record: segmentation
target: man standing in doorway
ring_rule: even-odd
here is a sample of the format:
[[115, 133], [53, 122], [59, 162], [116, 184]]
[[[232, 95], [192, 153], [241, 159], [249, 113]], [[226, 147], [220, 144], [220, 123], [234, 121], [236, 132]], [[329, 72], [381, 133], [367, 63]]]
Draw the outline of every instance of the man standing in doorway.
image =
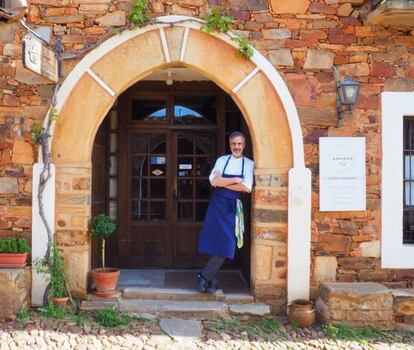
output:
[[243, 151], [245, 147], [245, 137], [241, 132], [235, 131], [229, 135], [229, 142], [231, 154], [218, 158], [212, 171], [209, 178], [212, 186], [215, 187], [214, 192], [209, 204], [200, 237], [198, 247], [198, 252], [212, 255], [205, 267], [197, 276], [197, 291], [213, 293], [218, 289], [217, 274], [226, 258], [234, 259], [236, 243], [240, 249], [243, 244], [243, 233], [244, 229], [243, 212], [241, 197], [241, 192], [251, 192], [253, 181], [254, 162], [243, 156]]

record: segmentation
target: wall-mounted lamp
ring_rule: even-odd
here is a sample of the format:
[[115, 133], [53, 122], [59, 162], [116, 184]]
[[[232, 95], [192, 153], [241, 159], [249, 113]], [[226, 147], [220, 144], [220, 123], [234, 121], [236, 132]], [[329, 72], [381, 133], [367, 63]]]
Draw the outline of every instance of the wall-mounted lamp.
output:
[[[357, 103], [359, 95], [360, 87], [360, 83], [346, 76], [341, 82], [337, 68], [334, 65], [334, 69], [333, 69], [336, 82], [337, 96], [338, 123], [338, 127], [342, 127], [343, 115], [345, 113], [350, 114], [352, 111], [352, 106]], [[347, 108], [343, 110], [343, 104]]]

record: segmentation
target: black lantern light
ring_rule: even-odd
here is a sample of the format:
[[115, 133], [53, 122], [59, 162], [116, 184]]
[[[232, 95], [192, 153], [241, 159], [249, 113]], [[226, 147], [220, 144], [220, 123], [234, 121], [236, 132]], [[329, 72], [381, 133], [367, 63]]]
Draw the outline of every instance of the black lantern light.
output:
[[[352, 111], [352, 106], [357, 103], [360, 89], [360, 83], [348, 77], [346, 77], [340, 82], [338, 70], [334, 66], [334, 73], [336, 81], [337, 97], [338, 121], [338, 127], [342, 127], [343, 113], [348, 113], [349, 115]], [[347, 110], [343, 110], [343, 106], [345, 106]]]

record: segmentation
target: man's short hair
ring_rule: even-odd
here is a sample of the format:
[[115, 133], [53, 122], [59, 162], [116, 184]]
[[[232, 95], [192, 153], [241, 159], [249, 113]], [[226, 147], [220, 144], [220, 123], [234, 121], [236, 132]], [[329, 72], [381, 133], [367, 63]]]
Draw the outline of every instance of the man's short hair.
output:
[[244, 141], [245, 139], [246, 141], [246, 139], [243, 133], [239, 131], [236, 131], [232, 132], [229, 136], [229, 140], [231, 140], [237, 137], [242, 137]]

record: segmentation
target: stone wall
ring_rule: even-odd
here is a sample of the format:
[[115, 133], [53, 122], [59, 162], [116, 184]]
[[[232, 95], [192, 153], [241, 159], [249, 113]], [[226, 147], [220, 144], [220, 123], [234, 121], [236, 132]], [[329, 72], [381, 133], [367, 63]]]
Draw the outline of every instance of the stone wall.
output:
[[85, 297], [88, 285], [87, 277], [90, 269], [90, 252], [88, 228], [88, 223], [90, 216], [91, 194], [91, 163], [79, 164], [73, 164], [59, 165], [56, 169], [56, 213], [55, 236], [56, 242], [62, 252], [65, 268], [67, 273], [68, 283], [73, 293], [81, 297]]
[[[289, 1], [243, 0], [232, 0], [224, 2], [220, 0], [155, 0], [150, 3], [152, 16], [179, 14], [202, 17], [211, 6], [226, 5], [236, 20], [236, 32], [249, 38], [250, 42], [269, 59], [286, 81], [298, 109], [304, 138], [306, 163], [313, 173], [312, 214], [312, 286], [324, 281], [380, 281], [392, 286], [411, 286], [414, 272], [409, 270], [386, 270], [380, 268], [380, 198], [381, 136], [380, 91], [412, 91], [414, 87], [414, 31], [406, 28], [385, 28], [362, 25], [369, 10], [369, 2], [362, 0]], [[2, 54], [0, 69], [1, 98], [0, 103], [0, 232], [1, 236], [16, 235], [30, 236], [31, 212], [31, 167], [36, 151], [30, 143], [30, 128], [34, 122], [42, 120], [50, 103], [52, 85], [45, 80], [23, 69], [21, 58], [22, 27], [15, 23], [0, 23], [0, 47]], [[367, 184], [367, 212], [335, 212], [323, 213], [318, 211], [319, 170], [318, 165], [318, 139], [322, 136], [366, 136]], [[50, 27], [54, 35], [61, 35], [65, 51], [79, 50], [107, 36], [112, 28], [126, 23], [133, 0], [31, 0], [27, 21], [32, 25], [41, 25]], [[254, 214], [253, 243], [257, 245], [257, 255], [265, 251], [272, 255], [270, 268], [265, 258], [257, 273], [261, 282], [253, 286], [257, 294], [267, 300], [276, 299], [275, 306], [284, 299], [286, 276], [286, 191], [283, 187], [287, 180], [275, 175], [258, 176], [254, 199], [256, 205]], [[62, 246], [73, 247], [85, 260], [87, 235], [83, 203], [75, 202], [87, 196], [89, 189], [75, 187], [73, 178], [66, 188], [57, 188], [57, 197], [73, 202], [57, 213], [58, 243]], [[335, 81], [331, 68], [335, 64], [339, 67], [341, 74], [353, 76], [361, 82], [361, 95], [353, 114], [345, 119], [343, 127], [337, 128]], [[77, 60], [65, 61], [63, 69], [65, 76], [73, 67]], [[68, 222], [66, 215], [75, 211], [80, 221]], [[270, 280], [281, 286], [279, 291], [266, 289]], [[58, 169], [58, 187], [61, 182]]]
[[4, 268], [0, 269], [0, 321], [7, 321], [14, 320], [21, 309], [24, 308], [28, 309], [31, 305], [30, 301], [31, 291], [31, 267], [25, 268]]
[[252, 233], [252, 259], [255, 263], [252, 270], [252, 277], [254, 277], [254, 283], [252, 290], [256, 298], [272, 306], [274, 312], [282, 313], [286, 310], [287, 264], [287, 211], [288, 185], [286, 169], [257, 169], [255, 181], [256, 185], [254, 189], [252, 200], [255, 204], [253, 208]]

